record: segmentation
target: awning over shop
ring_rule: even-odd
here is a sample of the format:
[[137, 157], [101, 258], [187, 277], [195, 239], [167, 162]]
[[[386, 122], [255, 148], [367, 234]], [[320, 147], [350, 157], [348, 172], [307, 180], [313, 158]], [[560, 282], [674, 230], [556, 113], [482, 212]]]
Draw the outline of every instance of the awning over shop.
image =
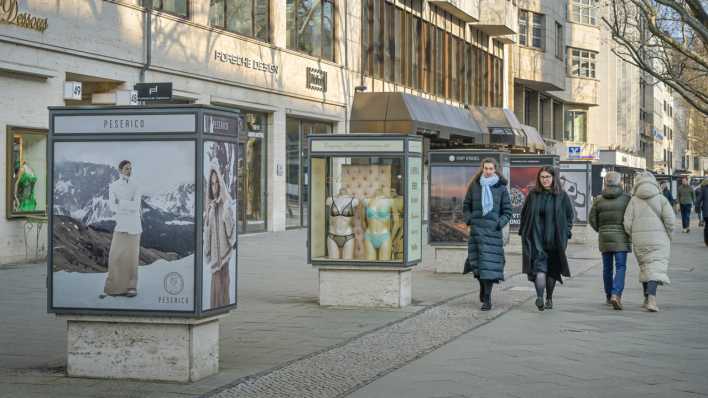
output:
[[469, 108], [472, 116], [479, 124], [482, 129], [490, 134], [488, 143], [493, 144], [503, 144], [515, 146], [527, 146], [527, 138], [521, 124], [516, 117], [514, 113], [507, 109], [491, 107], [476, 107], [474, 106]]
[[350, 129], [352, 133], [380, 133], [419, 134], [433, 136], [442, 139], [449, 139], [456, 136], [468, 142], [480, 144], [484, 142], [484, 137], [486, 133], [473, 118], [468, 110], [404, 93], [384, 92], [377, 93], [355, 93], [351, 114]]
[[535, 151], [540, 149], [541, 151], [545, 150], [545, 143], [543, 139], [539, 133], [534, 127], [526, 125], [521, 125], [524, 132], [527, 138], [527, 145], [530, 149]]

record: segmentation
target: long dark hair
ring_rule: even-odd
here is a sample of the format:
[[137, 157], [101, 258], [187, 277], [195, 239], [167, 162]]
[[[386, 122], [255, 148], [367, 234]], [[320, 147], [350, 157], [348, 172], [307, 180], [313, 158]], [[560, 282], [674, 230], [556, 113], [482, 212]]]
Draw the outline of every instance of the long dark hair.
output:
[[212, 169], [210, 172], [208, 182], [208, 199], [211, 200], [217, 199], [217, 193], [215, 193], [212, 187], [211, 181], [214, 176], [216, 176], [217, 183], [218, 187], [218, 194], [220, 197], [222, 187], [216, 171]]
[[541, 192], [546, 191], [541, 182], [540, 176], [542, 172], [546, 172], [552, 175], [552, 185], [549, 191], [555, 194], [559, 194], [562, 190], [561, 185], [559, 179], [559, 173], [554, 167], [550, 166], [542, 166], [538, 172], [536, 178], [536, 184], [534, 188], [534, 192]]
[[499, 172], [499, 168], [496, 160], [492, 158], [485, 158], [481, 160], [479, 169], [477, 171], [473, 177], [471, 181], [471, 183], [478, 183], [482, 174], [483, 174], [484, 164], [489, 163], [494, 165], [496, 174], [501, 177], [500, 173]]

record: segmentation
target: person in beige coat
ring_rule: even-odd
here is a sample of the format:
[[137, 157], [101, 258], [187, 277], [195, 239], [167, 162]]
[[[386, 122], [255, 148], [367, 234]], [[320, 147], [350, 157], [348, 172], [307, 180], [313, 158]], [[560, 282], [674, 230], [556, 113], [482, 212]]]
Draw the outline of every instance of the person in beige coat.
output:
[[661, 284], [669, 284], [670, 280], [667, 274], [670, 256], [671, 238], [675, 221], [675, 217], [672, 206], [662, 193], [654, 176], [650, 173], [641, 173], [636, 177], [632, 197], [626, 209], [623, 222], [625, 231], [631, 236], [634, 248], [634, 252], [640, 268], [639, 278], [643, 285], [645, 298], [643, 308], [651, 312], [657, 312], [656, 296], [657, 286]]
[[230, 278], [229, 264], [235, 252], [234, 248], [236, 243], [236, 224], [231, 206], [231, 198], [223, 181], [221, 174], [213, 166], [209, 173], [204, 220], [204, 246], [205, 256], [212, 275], [210, 305], [211, 309], [225, 306], [230, 304]]

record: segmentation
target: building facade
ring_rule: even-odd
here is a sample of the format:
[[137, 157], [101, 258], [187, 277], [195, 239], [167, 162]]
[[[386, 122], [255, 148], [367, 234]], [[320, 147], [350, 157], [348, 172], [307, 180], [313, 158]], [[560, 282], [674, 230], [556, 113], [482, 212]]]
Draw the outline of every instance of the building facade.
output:
[[549, 152], [557, 154], [563, 159], [599, 159], [599, 150], [614, 150], [633, 156], [640, 153], [639, 98], [639, 70], [617, 57], [612, 51], [614, 44], [609, 33], [601, 20], [604, 10], [599, 3], [592, 0], [570, 0], [536, 1], [519, 1], [518, 42], [513, 51], [514, 111], [521, 122], [536, 127], [549, 145]]
[[[368, 0], [364, 2], [288, 0], [115, 0], [92, 1], [6, 0], [0, 13], [0, 127], [4, 169], [0, 190], [5, 203], [0, 221], [0, 263], [22, 261], [46, 255], [46, 230], [39, 230], [46, 207], [46, 140], [49, 106], [135, 104], [132, 89], [138, 82], [172, 82], [174, 103], [210, 104], [231, 108], [241, 113], [240, 204], [239, 224], [242, 232], [277, 231], [307, 223], [307, 135], [346, 133], [354, 89], [373, 91], [402, 91], [458, 106], [469, 104], [499, 107], [510, 102], [508, 53], [515, 30], [516, 6], [512, 1], [470, 0], [448, 1], [401, 0], [393, 1]], [[24, 170], [36, 177], [33, 187], [36, 204], [24, 209], [16, 199], [19, 178]]]

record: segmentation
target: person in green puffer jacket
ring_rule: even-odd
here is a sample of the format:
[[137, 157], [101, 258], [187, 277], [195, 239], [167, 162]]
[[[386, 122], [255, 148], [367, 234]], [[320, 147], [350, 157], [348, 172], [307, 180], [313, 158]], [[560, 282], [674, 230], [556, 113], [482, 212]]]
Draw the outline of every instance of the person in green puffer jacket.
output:
[[[621, 186], [621, 175], [616, 172], [608, 172], [604, 179], [605, 187], [601, 195], [596, 198], [592, 206], [589, 218], [589, 223], [594, 230], [599, 233], [599, 249], [602, 254], [603, 266], [603, 278], [607, 304], [612, 306], [617, 310], [622, 310], [621, 297], [623, 292], [625, 279], [627, 256], [631, 249], [631, 239], [624, 229], [623, 223], [625, 211], [630, 200], [630, 196], [624, 192]], [[615, 270], [613, 278], [613, 261]]]

